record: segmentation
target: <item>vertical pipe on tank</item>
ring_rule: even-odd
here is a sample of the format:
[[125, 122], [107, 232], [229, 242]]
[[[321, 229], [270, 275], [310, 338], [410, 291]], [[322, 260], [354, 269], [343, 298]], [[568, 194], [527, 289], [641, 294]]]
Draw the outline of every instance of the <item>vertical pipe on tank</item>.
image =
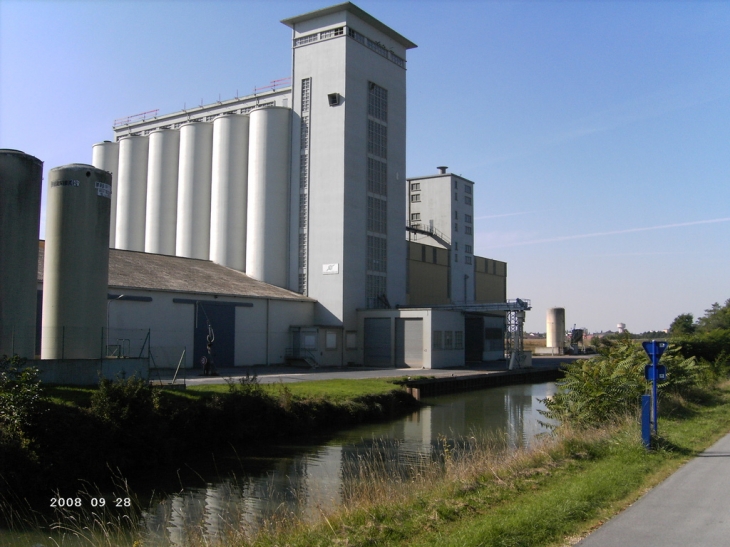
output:
[[0, 149], [0, 355], [18, 355], [25, 358], [34, 358], [35, 352], [37, 281], [39, 233], [43, 161], [17, 150]]
[[42, 359], [75, 358], [99, 358], [102, 350], [102, 333], [105, 326], [108, 283], [109, 236], [111, 199], [111, 174], [89, 165], [71, 164], [50, 170], [47, 203], [41, 350]]
[[282, 287], [287, 287], [288, 271], [287, 248], [288, 216], [288, 197], [290, 141], [290, 109], [281, 107], [271, 107], [255, 110], [250, 115], [250, 134], [248, 182], [249, 186], [248, 205], [248, 222], [246, 252], [246, 273], [256, 279]]
[[145, 245], [145, 231], [146, 209], [148, 154], [149, 141], [147, 136], [131, 136], [123, 138], [119, 141], [119, 168], [115, 244], [118, 249], [137, 251], [144, 251]]
[[246, 247], [249, 133], [249, 117], [232, 114], [218, 117], [213, 123], [211, 205], [210, 260], [227, 267], [245, 272]]
[[116, 242], [116, 217], [118, 190], [119, 144], [117, 142], [103, 141], [92, 146], [92, 166], [112, 173], [112, 192], [110, 222], [110, 239], [109, 244], [110, 248], [115, 248]]
[[175, 242], [176, 236], [179, 156], [180, 133], [176, 130], [166, 129], [159, 129], [149, 134], [149, 151], [145, 233], [145, 252], [170, 255], [174, 255], [176, 248]]
[[558, 354], [562, 354], [565, 343], [565, 308], [551, 308], [547, 310], [546, 327], [546, 347], [551, 348], [556, 348]]
[[210, 244], [211, 182], [213, 129], [212, 124], [203, 122], [191, 122], [180, 127], [180, 141], [176, 241], [176, 256], [208, 260]]

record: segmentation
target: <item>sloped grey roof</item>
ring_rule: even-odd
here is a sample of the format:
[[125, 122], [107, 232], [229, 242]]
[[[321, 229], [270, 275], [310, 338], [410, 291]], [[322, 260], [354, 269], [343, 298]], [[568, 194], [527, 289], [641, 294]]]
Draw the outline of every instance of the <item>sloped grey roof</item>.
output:
[[[249, 297], [307, 301], [314, 302], [315, 300], [294, 292], [256, 280], [240, 272], [209, 261], [164, 255], [114, 249], [109, 250], [109, 287], [132, 289], [155, 290], [228, 296]], [[39, 247], [38, 270], [38, 281], [43, 282], [44, 247], [45, 242], [41, 241]]]

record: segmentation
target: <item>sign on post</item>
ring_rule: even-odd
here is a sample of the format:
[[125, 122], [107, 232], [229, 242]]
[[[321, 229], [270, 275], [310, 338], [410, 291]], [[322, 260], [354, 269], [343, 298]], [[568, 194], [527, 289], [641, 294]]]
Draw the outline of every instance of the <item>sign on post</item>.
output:
[[651, 364], [645, 367], [645, 378], [652, 381], [652, 401], [654, 433], [656, 434], [658, 430], [658, 415], [657, 392], [657, 381], [666, 379], [666, 367], [658, 364], [661, 356], [668, 347], [668, 342], [664, 341], [646, 341], [641, 344], [651, 360]]

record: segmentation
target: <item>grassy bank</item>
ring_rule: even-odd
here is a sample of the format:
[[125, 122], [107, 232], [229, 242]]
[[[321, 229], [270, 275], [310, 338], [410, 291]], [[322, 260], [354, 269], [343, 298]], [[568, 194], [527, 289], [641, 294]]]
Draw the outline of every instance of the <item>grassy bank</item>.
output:
[[131, 479], [142, 477], [189, 463], [191, 459], [233, 450], [242, 454], [252, 445], [274, 444], [280, 439], [302, 438], [364, 423], [391, 419], [417, 408], [419, 404], [392, 380], [344, 381], [266, 386], [250, 380], [221, 386], [207, 386], [180, 392], [151, 389], [142, 382], [130, 380], [124, 382], [104, 383], [97, 389], [65, 387], [49, 387], [44, 389], [16, 430], [0, 429], [0, 496], [46, 494], [54, 489], [75, 492], [82, 482], [105, 486], [112, 474]]
[[[641, 444], [638, 427], [634, 420], [602, 429], [566, 432], [562, 438], [546, 440], [529, 451], [508, 455], [482, 449], [469, 454], [447, 453], [446, 470], [426, 469], [406, 485], [378, 476], [376, 468], [366, 480], [367, 487], [339, 512], [318, 525], [299, 524], [271, 529], [251, 543], [258, 546], [286, 545], [290, 546], [443, 545], [504, 545], [532, 547], [571, 544], [605, 519], [632, 502], [647, 489], [665, 478], [690, 458], [730, 431], [730, 387], [726, 384], [721, 388], [698, 392], [693, 400], [668, 400], [663, 411], [671, 416], [661, 420], [658, 450], [646, 451]], [[226, 545], [249, 545], [244, 539], [231, 537]]]

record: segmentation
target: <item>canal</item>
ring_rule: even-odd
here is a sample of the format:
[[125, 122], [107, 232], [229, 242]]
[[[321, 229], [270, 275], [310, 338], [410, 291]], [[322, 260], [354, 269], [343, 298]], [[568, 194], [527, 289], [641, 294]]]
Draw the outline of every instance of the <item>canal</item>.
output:
[[[268, 522], [284, 519], [313, 521], [347, 503], [364, 484], [386, 481], [407, 486], [411, 477], [428, 467], [442, 465], [446, 457], [459, 457], [485, 438], [501, 450], [512, 450], [529, 445], [536, 436], [549, 431], [540, 423], [545, 418], [538, 412], [545, 407], [540, 401], [555, 394], [555, 383], [522, 384], [427, 398], [423, 408], [401, 419], [386, 423], [367, 425], [341, 432], [325, 441], [308, 445], [284, 445], [221, 462], [219, 469], [194, 469], [180, 475], [180, 482], [174, 485], [151, 485], [156, 493], [143, 503], [144, 510], [134, 515], [138, 521], [135, 526], [145, 537], [144, 545], [181, 546], [197, 539], [202, 544], [213, 542], [234, 530], [246, 530], [250, 536]], [[46, 530], [25, 535], [0, 531], [0, 542], [15, 537], [14, 545], [89, 545], [86, 541], [77, 542], [66, 533], [64, 538]], [[85, 527], [83, 520], [93, 518], [90, 514], [76, 517], [78, 524], [63, 522], [70, 516], [56, 515], [63, 528]]]

